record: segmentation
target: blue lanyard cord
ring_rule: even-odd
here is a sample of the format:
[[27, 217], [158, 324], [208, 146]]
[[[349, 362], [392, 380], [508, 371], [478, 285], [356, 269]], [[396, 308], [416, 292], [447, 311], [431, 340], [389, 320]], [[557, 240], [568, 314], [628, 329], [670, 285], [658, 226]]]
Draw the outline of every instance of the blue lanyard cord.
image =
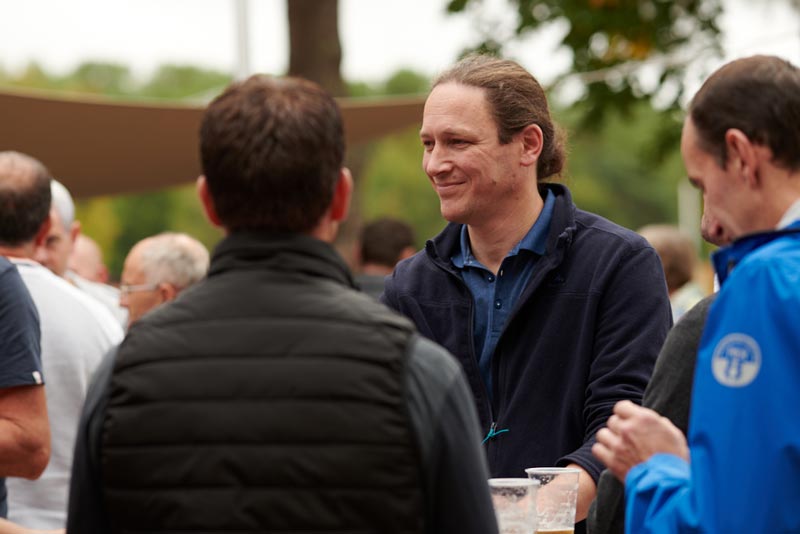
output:
[[485, 444], [489, 440], [495, 437], [500, 434], [504, 433], [509, 432], [509, 429], [502, 429], [496, 431], [496, 423], [492, 423], [492, 424], [485, 438], [483, 439], [482, 444]]

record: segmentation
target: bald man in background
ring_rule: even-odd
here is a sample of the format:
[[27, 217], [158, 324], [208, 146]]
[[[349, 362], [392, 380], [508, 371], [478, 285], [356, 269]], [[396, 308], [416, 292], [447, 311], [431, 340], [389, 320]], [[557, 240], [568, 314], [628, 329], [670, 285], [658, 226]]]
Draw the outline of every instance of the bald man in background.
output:
[[107, 284], [109, 280], [109, 274], [108, 269], [104, 262], [102, 250], [96, 242], [90, 237], [80, 232], [75, 240], [71, 254], [68, 260], [68, 272], [71, 271], [86, 280], [101, 284]]

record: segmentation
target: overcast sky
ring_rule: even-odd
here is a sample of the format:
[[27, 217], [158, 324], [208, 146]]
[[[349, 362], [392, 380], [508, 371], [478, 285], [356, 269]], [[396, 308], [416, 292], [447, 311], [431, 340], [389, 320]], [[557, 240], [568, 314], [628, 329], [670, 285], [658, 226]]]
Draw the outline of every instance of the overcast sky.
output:
[[[0, 66], [16, 71], [34, 59], [50, 70], [63, 74], [85, 60], [113, 61], [130, 66], [138, 76], [147, 76], [158, 64], [175, 63], [212, 67], [233, 72], [236, 67], [235, 18], [231, 0], [0, 0]], [[466, 15], [448, 16], [445, 11], [446, 0], [340, 0], [340, 29], [344, 51], [343, 72], [351, 80], [380, 81], [398, 68], [408, 66], [431, 75], [452, 63], [460, 51], [476, 41], [476, 18]], [[726, 35], [725, 44], [729, 58], [759, 53], [776, 53], [800, 65], [800, 19], [786, 4], [786, 0], [725, 0], [728, 12], [721, 22]], [[251, 60], [252, 70], [273, 73], [285, 72], [288, 58], [285, 0], [248, 0]], [[547, 34], [532, 38], [509, 49], [510, 53], [545, 83], [568, 67], [570, 55], [554, 49], [559, 30], [555, 28]], [[508, 21], [507, 0], [484, 0], [485, 12], [480, 20]]]

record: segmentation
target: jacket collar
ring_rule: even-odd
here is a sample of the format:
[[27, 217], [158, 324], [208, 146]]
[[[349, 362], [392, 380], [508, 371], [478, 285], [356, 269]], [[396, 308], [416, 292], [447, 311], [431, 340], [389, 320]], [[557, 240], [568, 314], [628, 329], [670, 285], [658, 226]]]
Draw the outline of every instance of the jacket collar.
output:
[[796, 221], [783, 229], [761, 232], [750, 234], [739, 238], [732, 243], [728, 247], [721, 248], [712, 254], [712, 261], [721, 286], [730, 274], [734, 267], [740, 263], [745, 257], [754, 251], [781, 237], [794, 234], [800, 236], [800, 221]]
[[[545, 256], [552, 259], [554, 265], [560, 263], [562, 257], [572, 240], [576, 228], [575, 213], [576, 209], [572, 201], [570, 192], [565, 185], [553, 183], [540, 184], [540, 193], [545, 199], [549, 190], [555, 197], [555, 203], [547, 239]], [[427, 242], [425, 249], [431, 260], [447, 270], [455, 271], [449, 259], [460, 253], [460, 242], [462, 223], [449, 223], [440, 234]]]
[[312, 237], [300, 234], [264, 234], [253, 232], [237, 232], [225, 237], [214, 249], [209, 270], [209, 276], [232, 270], [269, 268], [270, 270], [291, 273], [303, 273], [310, 276], [331, 279], [349, 287], [355, 287], [352, 275], [343, 260], [331, 245]]

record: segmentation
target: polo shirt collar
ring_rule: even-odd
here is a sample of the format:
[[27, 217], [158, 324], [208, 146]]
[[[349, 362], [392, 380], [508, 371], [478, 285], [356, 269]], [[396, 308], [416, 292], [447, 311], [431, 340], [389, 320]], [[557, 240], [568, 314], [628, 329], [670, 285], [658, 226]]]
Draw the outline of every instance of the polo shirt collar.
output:
[[[519, 243], [512, 248], [507, 257], [515, 256], [522, 250], [526, 250], [541, 256], [546, 252], [546, 241], [555, 203], [555, 195], [548, 188], [542, 210], [537, 219], [529, 230]], [[457, 254], [451, 258], [453, 265], [459, 269], [476, 266], [484, 267], [472, 256], [467, 225], [461, 225], [460, 240], [460, 248]]]

